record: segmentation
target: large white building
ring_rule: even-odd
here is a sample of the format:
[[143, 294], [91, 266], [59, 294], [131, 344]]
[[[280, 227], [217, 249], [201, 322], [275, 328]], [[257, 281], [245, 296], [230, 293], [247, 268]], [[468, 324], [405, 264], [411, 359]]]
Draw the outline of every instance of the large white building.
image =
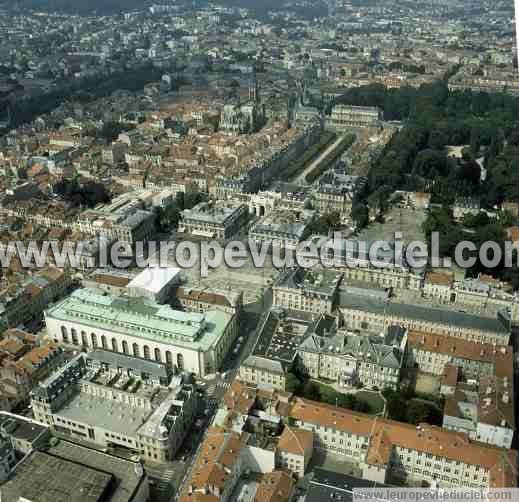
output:
[[500, 313], [495, 319], [483, 317], [462, 312], [446, 310], [419, 305], [405, 304], [374, 296], [370, 296], [357, 293], [350, 293], [346, 290], [341, 290], [338, 299], [338, 306], [347, 329], [354, 330], [358, 329], [376, 333], [383, 331], [390, 325], [399, 325], [409, 330], [448, 336], [480, 343], [487, 343], [501, 345], [508, 345], [510, 337], [510, 319], [505, 315]]
[[383, 389], [388, 388], [397, 389], [401, 378], [401, 370], [404, 365], [407, 346], [407, 331], [397, 326], [391, 326], [383, 338], [379, 336], [370, 336], [348, 332], [333, 332], [315, 333], [309, 336], [298, 348], [299, 361], [300, 369], [311, 377], [335, 381], [341, 385], [347, 386], [359, 383], [365, 386]]
[[383, 483], [416, 486], [421, 483], [434, 484], [441, 488], [465, 488], [478, 489], [511, 487], [517, 485], [517, 452], [492, 446], [470, 439], [468, 435], [425, 424], [413, 425], [354, 412], [317, 402], [296, 398], [288, 414], [294, 426], [314, 432], [314, 449], [341, 456], [348, 462], [352, 462], [362, 468], [362, 478]]
[[332, 108], [331, 116], [327, 118], [326, 123], [327, 128], [336, 131], [345, 131], [354, 128], [369, 128], [380, 127], [383, 119], [383, 112], [377, 107], [352, 106], [346, 105], [337, 105]]
[[88, 355], [81, 353], [35, 388], [32, 393], [32, 402], [35, 418], [57, 432], [73, 438], [84, 439], [101, 446], [122, 448], [153, 462], [164, 462], [172, 460], [190, 428], [197, 412], [197, 399], [195, 389], [190, 385], [183, 385], [180, 378], [171, 379], [171, 375], [165, 365], [132, 357], [96, 350]]
[[203, 202], [190, 209], [182, 211], [178, 232], [182, 234], [191, 234], [192, 236], [223, 240], [231, 238], [246, 224], [248, 217], [248, 208], [245, 204], [219, 203], [213, 205], [209, 203]]
[[232, 316], [220, 310], [215, 310], [202, 313], [191, 313], [175, 310], [167, 305], [160, 305], [146, 298], [121, 297], [105, 295], [96, 290], [80, 289], [72, 293], [69, 297], [54, 305], [45, 312], [45, 317], [48, 335], [54, 340], [69, 345], [91, 350], [99, 348], [164, 363], [181, 371], [191, 372], [203, 376], [217, 371], [229, 350], [237, 334], [237, 328]]

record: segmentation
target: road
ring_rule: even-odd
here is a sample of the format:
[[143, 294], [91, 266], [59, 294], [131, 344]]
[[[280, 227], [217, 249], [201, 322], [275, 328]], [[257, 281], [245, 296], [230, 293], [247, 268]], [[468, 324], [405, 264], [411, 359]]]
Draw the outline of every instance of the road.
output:
[[314, 161], [310, 163], [308, 167], [303, 170], [298, 176], [293, 179], [292, 183], [301, 183], [305, 184], [306, 176], [313, 170], [318, 167], [321, 162], [338, 147], [343, 140], [345, 136], [341, 134], [336, 141], [322, 152], [319, 155]]
[[[237, 357], [229, 358], [222, 369], [222, 373], [218, 373], [203, 381], [202, 387], [205, 391], [205, 408], [208, 427], [212, 422], [224, 396], [238, 372], [241, 364], [252, 352], [257, 342], [259, 335], [261, 326], [266, 316], [272, 305], [272, 292], [270, 288], [265, 291], [263, 298], [254, 303], [249, 304], [245, 306], [242, 318], [240, 322], [239, 337], [243, 336], [245, 340]], [[193, 447], [190, 453], [185, 456], [185, 463], [189, 465], [185, 470], [180, 486], [181, 487], [190, 474], [193, 463], [198, 453], [200, 446], [205, 439], [207, 429], [202, 429], [199, 436], [192, 444]], [[177, 489], [175, 497], [180, 493]]]

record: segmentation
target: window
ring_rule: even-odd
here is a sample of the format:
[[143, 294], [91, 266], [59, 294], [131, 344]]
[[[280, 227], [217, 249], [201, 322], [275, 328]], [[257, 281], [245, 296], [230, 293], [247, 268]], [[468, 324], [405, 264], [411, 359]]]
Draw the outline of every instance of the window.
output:
[[94, 349], [97, 348], [98, 344], [97, 337], [94, 333], [91, 333], [91, 344]]
[[149, 346], [145, 345], [143, 348], [144, 354], [144, 358], [146, 359], [150, 359], [150, 350]]
[[61, 332], [63, 341], [64, 342], [68, 343], [68, 333], [66, 327], [62, 326], [61, 328]]
[[72, 343], [75, 345], [79, 345], [79, 340], [77, 332], [73, 327], [71, 331], [72, 339]]
[[139, 357], [140, 355], [139, 347], [137, 343], [133, 343], [132, 348], [134, 357]]
[[123, 341], [122, 344], [123, 353], [125, 354], [129, 354], [128, 344], [127, 341]]
[[116, 339], [114, 338], [113, 337], [111, 341], [112, 351], [114, 352], [118, 352], [118, 344]]
[[109, 349], [108, 348], [107, 339], [105, 335], [103, 335], [101, 336], [101, 340], [102, 348], [105, 350]]

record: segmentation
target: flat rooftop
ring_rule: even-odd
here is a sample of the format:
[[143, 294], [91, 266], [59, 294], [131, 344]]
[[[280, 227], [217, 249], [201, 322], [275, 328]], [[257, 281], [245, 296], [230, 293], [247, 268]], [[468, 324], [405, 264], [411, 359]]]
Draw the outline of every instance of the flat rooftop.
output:
[[390, 486], [371, 481], [317, 468], [313, 472], [313, 477], [309, 485], [305, 500], [305, 502], [322, 502], [326, 500], [335, 500], [343, 502], [352, 502], [353, 498], [353, 490], [357, 488], [375, 488], [388, 487]]
[[34, 441], [42, 434], [48, 430], [47, 426], [21, 416], [5, 412], [0, 412], [0, 428], [5, 428], [9, 435], [17, 439], [30, 442]]
[[173, 267], [160, 267], [156, 266], [154, 267], [148, 267], [138, 274], [127, 286], [128, 289], [137, 288], [145, 290], [154, 293], [158, 293], [161, 291], [180, 275], [181, 271], [180, 269]]
[[288, 269], [278, 277], [273, 287], [303, 290], [317, 293], [326, 296], [332, 296], [342, 279], [342, 273], [336, 271], [324, 269], [313, 270], [303, 269], [299, 268]]
[[212, 205], [206, 202], [202, 202], [191, 209], [182, 210], [181, 215], [183, 220], [196, 220], [203, 222], [222, 225], [226, 223], [229, 218], [242, 209], [242, 205], [223, 202], [220, 202], [215, 205]]
[[[112, 474], [39, 451], [35, 451], [16, 468], [15, 475], [0, 488], [3, 500], [14, 502], [21, 500], [27, 500], [33, 502], [101, 502], [111, 499], [106, 496], [114, 488], [115, 480]], [[126, 499], [120, 498], [121, 502]]]
[[[87, 423], [93, 426], [103, 428], [111, 432], [119, 433], [128, 436], [133, 436], [153, 411], [142, 408], [132, 407], [125, 403], [110, 399], [101, 398], [84, 393], [77, 393], [55, 414], [59, 417], [76, 422]], [[59, 422], [55, 425], [59, 426]]]
[[[115, 478], [117, 483], [117, 487], [115, 491], [109, 499], [109, 502], [133, 502], [135, 493], [146, 479], [145, 474], [135, 473], [138, 468], [138, 463], [118, 457], [113, 456], [97, 450], [75, 444], [61, 439], [55, 446], [50, 447], [47, 451], [51, 454], [66, 460], [84, 465], [88, 467], [112, 474]], [[67, 501], [75, 502], [76, 501], [72, 498]]]
[[304, 312], [288, 311], [290, 312], [280, 312], [275, 309], [272, 309], [265, 320], [260, 332], [257, 342], [252, 352], [252, 356], [288, 363], [293, 361], [299, 346], [305, 338], [307, 329], [312, 323], [312, 319], [311, 314]]

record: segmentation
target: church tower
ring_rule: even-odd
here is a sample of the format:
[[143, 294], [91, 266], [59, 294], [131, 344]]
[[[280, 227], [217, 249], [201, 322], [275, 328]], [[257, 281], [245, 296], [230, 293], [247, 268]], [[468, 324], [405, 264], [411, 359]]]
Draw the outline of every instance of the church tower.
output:
[[257, 80], [256, 68], [254, 67], [253, 71], [253, 75], [250, 81], [249, 86], [249, 101], [253, 102], [257, 104], [260, 102], [260, 92], [258, 78]]

